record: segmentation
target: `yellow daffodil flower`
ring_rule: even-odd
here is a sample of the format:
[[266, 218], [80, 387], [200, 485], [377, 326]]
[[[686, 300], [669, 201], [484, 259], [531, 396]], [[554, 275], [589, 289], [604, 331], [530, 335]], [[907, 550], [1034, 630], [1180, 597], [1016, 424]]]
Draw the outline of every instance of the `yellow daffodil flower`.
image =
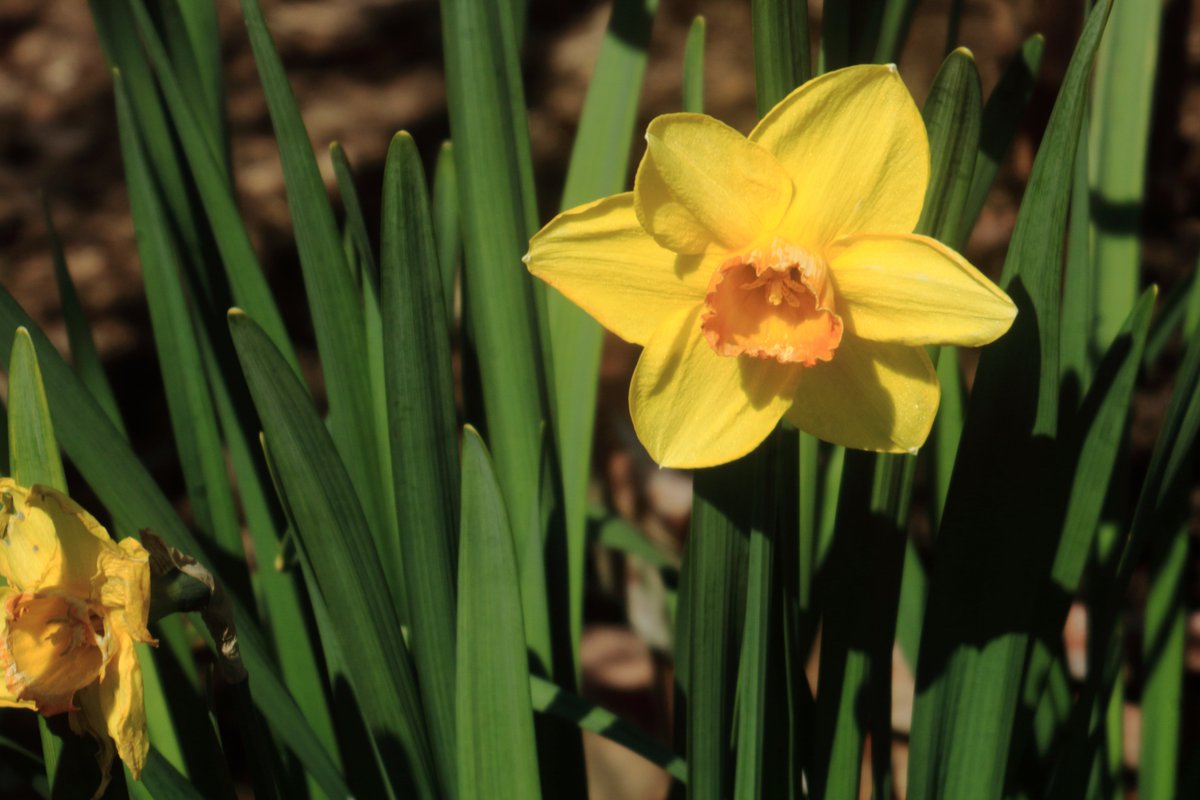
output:
[[150, 574], [147, 554], [140, 543], [128, 537], [117, 544], [92, 516], [61, 492], [45, 486], [22, 487], [4, 477], [0, 482], [0, 572], [9, 584], [0, 593], [0, 705], [35, 709], [48, 716], [70, 711], [70, 726], [77, 734], [89, 733], [99, 741], [103, 783], [96, 795], [102, 794], [110, 776], [114, 749], [137, 778], [149, 752], [141, 673], [134, 646], [136, 642], [155, 643], [146, 627], [150, 600]]
[[865, 451], [912, 452], [926, 440], [939, 402], [939, 385], [924, 345], [984, 345], [1008, 331], [1017, 310], [1010, 298], [956, 252], [928, 237], [914, 234], [929, 180], [930, 152], [923, 120], [894, 66], [852, 66], [817, 78], [791, 92], [745, 136], [708, 115], [679, 113], [660, 116], [650, 123], [634, 189], [559, 214], [533, 238], [525, 260], [531, 273], [553, 286], [621, 338], [645, 346], [630, 384], [629, 405], [637, 434], [653, 458], [664, 467], [705, 467], [733, 460], [756, 448], [783, 417], [821, 439]]

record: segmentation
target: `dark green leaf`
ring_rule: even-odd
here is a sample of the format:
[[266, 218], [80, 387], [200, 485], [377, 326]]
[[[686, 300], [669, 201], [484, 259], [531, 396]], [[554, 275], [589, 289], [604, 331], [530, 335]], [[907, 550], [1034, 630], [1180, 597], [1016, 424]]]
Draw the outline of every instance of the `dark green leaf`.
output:
[[668, 747], [636, 726], [622, 719], [611, 712], [536, 676], [530, 676], [530, 687], [533, 709], [537, 712], [555, 716], [618, 743], [661, 768], [678, 781], [686, 783], [687, 771], [685, 762]]
[[704, 71], [706, 24], [704, 16], [695, 17], [689, 30], [685, 46], [683, 70], [683, 93], [682, 108], [685, 112], [696, 113], [704, 113]]
[[1044, 48], [1044, 38], [1038, 33], [1025, 40], [1018, 55], [1014, 57], [989, 97], [983, 112], [979, 152], [976, 158], [970, 189], [961, 218], [962, 226], [956, 237], [960, 241], [966, 241], [983, 207], [996, 175], [1007, 154], [1018, 129], [1032, 93], [1040, 67]]
[[753, 0], [751, 7], [754, 43], [755, 80], [758, 116], [762, 117], [796, 87], [811, 78], [810, 48], [808, 32], [808, 0]]
[[451, 795], [455, 779], [454, 686], [455, 664], [455, 588], [459, 495], [458, 442], [451, 351], [424, 173], [414, 141], [406, 132], [393, 137], [385, 167], [381, 256], [384, 358], [387, 386], [390, 457], [394, 465], [394, 495], [398, 522], [415, 666], [444, 790]]
[[1090, 16], [1077, 46], [1037, 156], [1008, 253], [1002, 283], [1020, 310], [1012, 330], [983, 352], [938, 540], [938, 551], [923, 630], [911, 743], [909, 796], [917, 800], [930, 797], [1000, 797], [1008, 764], [1009, 736], [1014, 720], [1037, 593], [1033, 590], [1050, 570], [1062, 496], [1054, 469], [1058, 421], [1060, 284], [1065, 224], [1072, 181], [1072, 167], [1092, 62], [1111, 4], [1099, 4]]
[[508, 514], [486, 448], [476, 432], [468, 426], [463, 433], [462, 476], [462, 509], [458, 582], [460, 587], [457, 632], [458, 662], [457, 673], [458, 786], [462, 797], [469, 798], [491, 797], [535, 800], [541, 796], [522, 611], [513, 541], [507, 525]]
[[[544, 353], [532, 280], [520, 261], [536, 223], [525, 109], [517, 68], [516, 38], [506, 5], [475, 0], [442, 0], [441, 7], [451, 133], [453, 138], [465, 256], [464, 282], [469, 288], [468, 314], [481, 376], [487, 431], [516, 546], [527, 640], [541, 672], [556, 676], [574, 671], [570, 664], [553, 664], [547, 569], [543, 559], [547, 536], [540, 491], [543, 462], [543, 424], [551, 424], [549, 406], [552, 383], [547, 380], [540, 354]], [[553, 478], [547, 485], [558, 494]]]
[[734, 717], [733, 700], [737, 684], [737, 672], [745, 613], [746, 561], [756, 487], [756, 460], [763, 457], [762, 448], [748, 457], [724, 466], [695, 471], [692, 523], [684, 559], [686, 593], [681, 595], [687, 621], [687, 676], [681, 687], [686, 699], [687, 726], [686, 731], [689, 796], [695, 800], [708, 800], [730, 796], [734, 777], [734, 764], [729, 752]]
[[[4, 354], [13, 344], [3, 333], [24, 325], [30, 330], [47, 389], [47, 397], [55, 422], [55, 433], [74, 465], [113, 518], [117, 529], [132, 530], [151, 528], [173, 546], [206, 561], [203, 547], [187, 528], [126, 441], [46, 337], [6, 290], [0, 290], [0, 354]], [[350, 795], [336, 766], [296, 704], [280, 682], [254, 619], [235, 602], [235, 614], [242, 656], [254, 682], [255, 699], [282, 740], [296, 752], [327, 793], [337, 798]]]
[[213, 540], [225, 558], [224, 582], [246, 603], [250, 603], [249, 577], [245, 568], [241, 532], [229, 482], [221, 440], [188, 302], [181, 281], [177, 256], [166, 215], [148, 167], [121, 77], [114, 75], [120, 138], [133, 219], [158, 358], [161, 367], [172, 427], [196, 524]]
[[[385, 476], [377, 443], [384, 434], [377, 426], [372, 404], [371, 383], [365, 354], [367, 347], [362, 305], [348, 269], [333, 215], [302, 118], [257, 0], [242, 0], [246, 26], [279, 146], [293, 228], [328, 394], [330, 427], [337, 450], [351, 477], [353, 489], [359, 497], [381, 557], [395, 552], [396, 525], [394, 511], [386, 499]], [[387, 564], [388, 572], [399, 565]]]
[[117, 428], [124, 433], [125, 429], [113, 391], [100, 359], [85, 315], [68, 268], [62, 245], [54, 225], [48, 198], [43, 194], [42, 201], [43, 213], [51, 246], [55, 272], [55, 277], [59, 292], [64, 322], [66, 326], [71, 355], [76, 371]]
[[237, 311], [230, 313], [230, 330], [278, 469], [279, 480], [297, 522], [296, 535], [312, 568], [323, 597], [331, 598], [328, 608], [340, 645], [347, 655], [347, 670], [370, 732], [397, 790], [435, 791], [434, 768], [412, 665], [370, 531], [351, 480], [338, 457], [332, 438], [314, 409], [304, 386], [260, 327], [244, 314]]

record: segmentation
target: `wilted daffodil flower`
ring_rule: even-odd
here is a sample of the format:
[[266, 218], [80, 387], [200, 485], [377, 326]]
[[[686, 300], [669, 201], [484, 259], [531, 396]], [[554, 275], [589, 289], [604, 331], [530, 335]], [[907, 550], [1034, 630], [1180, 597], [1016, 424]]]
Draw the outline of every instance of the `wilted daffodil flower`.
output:
[[930, 152], [923, 120], [894, 66], [853, 66], [816, 78], [789, 94], [746, 137], [711, 116], [669, 113], [650, 122], [634, 190], [561, 213], [532, 239], [526, 261], [532, 273], [556, 288], [620, 337], [644, 347], [628, 393], [636, 433], [658, 464], [698, 468], [734, 460], [755, 448], [783, 417], [821, 439], [854, 448], [890, 452], [912, 452], [926, 440], [939, 400], [938, 380], [923, 346], [937, 344], [976, 346], [992, 342], [1009, 328], [1017, 311], [1011, 299], [956, 252], [928, 237], [914, 234], [929, 181]]
[[114, 748], [137, 778], [148, 753], [142, 679], [134, 642], [154, 643], [146, 627], [150, 600], [150, 574], [147, 554], [140, 543], [128, 537], [117, 544], [94, 518], [63, 493], [40, 484], [27, 489], [4, 477], [0, 482], [0, 569], [9, 586], [0, 588], [0, 705], [35, 709], [47, 716], [68, 712], [70, 725], [77, 734], [90, 733], [100, 744], [99, 758], [106, 786], [111, 770]]

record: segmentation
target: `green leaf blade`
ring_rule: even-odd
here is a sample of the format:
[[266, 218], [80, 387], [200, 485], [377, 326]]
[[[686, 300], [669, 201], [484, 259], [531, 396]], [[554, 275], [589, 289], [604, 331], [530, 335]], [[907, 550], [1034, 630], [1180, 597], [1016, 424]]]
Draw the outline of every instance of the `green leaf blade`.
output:
[[457, 691], [458, 785], [463, 798], [491, 797], [535, 800], [541, 798], [522, 610], [513, 541], [506, 523], [508, 515], [485, 445], [474, 430], [467, 426], [463, 435], [462, 478], [463, 502], [460, 539]]
[[395, 501], [417, 676], [445, 791], [451, 795], [455, 779], [455, 582], [458, 536], [459, 481], [458, 442], [450, 343], [424, 175], [415, 143], [407, 133], [394, 136], [385, 166], [381, 258], [385, 372]]
[[421, 792], [434, 792], [434, 769], [411, 662], [370, 531], [352, 482], [340, 460], [328, 431], [313, 408], [307, 392], [263, 330], [246, 315], [235, 311], [228, 318], [237, 351], [279, 472], [279, 480], [298, 525], [296, 533], [314, 570], [323, 597], [331, 598], [328, 608], [343, 649], [355, 657], [348, 659], [348, 671], [365, 719], [398, 790], [406, 786]]

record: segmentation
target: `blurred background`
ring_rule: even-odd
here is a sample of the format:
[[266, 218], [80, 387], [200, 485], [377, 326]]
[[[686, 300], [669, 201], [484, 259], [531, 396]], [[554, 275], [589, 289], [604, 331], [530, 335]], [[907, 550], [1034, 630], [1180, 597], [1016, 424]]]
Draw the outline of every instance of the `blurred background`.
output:
[[[39, 194], [48, 194], [65, 253], [136, 448], [186, 515], [186, 501], [157, 370], [119, 153], [111, 86], [86, 4], [77, 0], [1, 0], [0, 5], [0, 279], [64, 352], [67, 346]], [[377, 225], [383, 161], [392, 132], [405, 128], [415, 136], [431, 174], [433, 157], [448, 134], [437, 0], [264, 0], [263, 4], [332, 194], [329, 142], [342, 142], [357, 172], [368, 222]], [[1169, 0], [1165, 9], [1143, 222], [1143, 276], [1167, 292], [1194, 268], [1200, 239], [1200, 0]], [[597, 552], [590, 579], [582, 658], [585, 694], [665, 739], [670, 736], [669, 637], [658, 570]], [[1024, 37], [1041, 31], [1047, 47], [1034, 101], [965, 254], [990, 276], [998, 275], [1036, 147], [1081, 24], [1084, 0], [966, 0], [959, 37], [978, 59], [985, 99]], [[322, 393], [273, 133], [236, 0], [220, 0], [234, 172], [241, 208], [315, 392]], [[556, 208], [585, 91], [609, 15], [609, 3], [531, 0], [530, 27], [523, 51], [526, 97], [543, 221]], [[637, 443], [628, 418], [626, 390], [638, 349], [610, 337], [605, 346], [596, 437], [594, 498], [635, 524], [671, 559], [680, 554], [691, 506], [690, 476], [654, 466]], [[684, 37], [695, 14], [708, 18], [705, 110], [745, 132], [755, 120], [749, 3], [745, 0], [660, 0], [640, 112], [642, 120], [679, 108]], [[666, 790], [666, 775], [612, 743], [588, 736], [589, 771], [594, 797], [658, 797]], [[948, 0], [919, 2], [899, 70], [920, 104], [944, 53]], [[1132, 481], [1138, 481], [1163, 414], [1176, 355], [1167, 355], [1160, 375], [1145, 375], [1135, 406]], [[1187, 697], [1194, 712], [1200, 691], [1200, 612], [1192, 612], [1189, 625]], [[897, 657], [894, 725], [907, 731], [913, 677]], [[1136, 654], [1130, 653], [1126, 765], [1137, 763]], [[1085, 621], [1081, 606], [1068, 622], [1066, 634], [1075, 675], [1083, 674]], [[1189, 608], [1200, 606], [1200, 582], [1194, 558], [1188, 584]], [[1141, 591], [1135, 580], [1129, 625], [1136, 632]], [[818, 32], [823, 4], [810, 1], [810, 31]], [[1195, 741], [1200, 713], [1189, 713], [1185, 740]], [[923, 509], [916, 502], [912, 530], [921, 536]], [[1194, 495], [1192, 535], [1197, 531]]]

